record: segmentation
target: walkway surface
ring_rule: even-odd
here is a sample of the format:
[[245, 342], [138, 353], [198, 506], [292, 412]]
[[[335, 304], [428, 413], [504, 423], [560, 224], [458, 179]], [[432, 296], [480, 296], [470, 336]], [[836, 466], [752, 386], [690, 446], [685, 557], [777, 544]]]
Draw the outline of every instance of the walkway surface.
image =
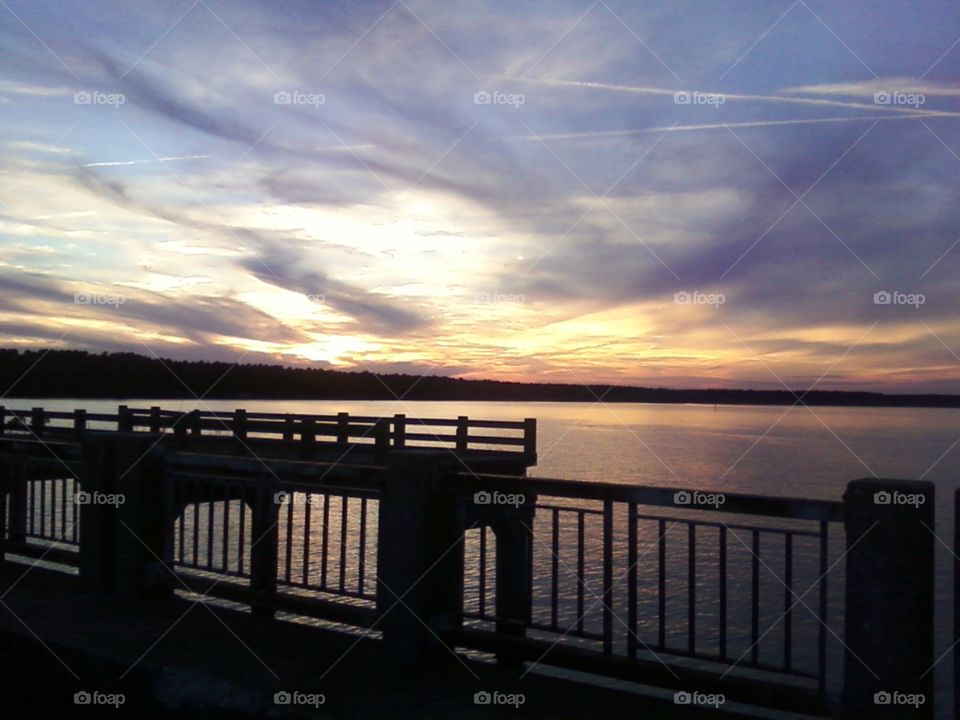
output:
[[[696, 711], [666, 701], [534, 674], [518, 680], [519, 671], [451, 655], [439, 667], [402, 669], [383, 663], [377, 640], [260, 616], [176, 597], [131, 605], [80, 590], [77, 577], [11, 563], [0, 568], [0, 671], [5, 679], [3, 718], [86, 717], [190, 718], [299, 718], [427, 720], [509, 717], [562, 719], [687, 718], [733, 718], [732, 714], [712, 709]], [[75, 692], [124, 693], [126, 703], [119, 709], [74, 704]], [[524, 695], [523, 707], [475, 705], [474, 694], [482, 691]], [[326, 701], [317, 707], [274, 704], [275, 692], [301, 693], [300, 701], [321, 693]]]

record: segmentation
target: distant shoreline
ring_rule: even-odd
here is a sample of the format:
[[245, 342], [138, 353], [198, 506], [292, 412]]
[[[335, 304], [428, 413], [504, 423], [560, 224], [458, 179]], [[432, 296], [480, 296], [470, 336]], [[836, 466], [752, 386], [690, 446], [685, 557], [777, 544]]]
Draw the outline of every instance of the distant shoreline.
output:
[[787, 406], [796, 405], [852, 407], [960, 408], [960, 395], [936, 394], [895, 394], [859, 391], [787, 390], [677, 389], [597, 384], [587, 385], [470, 380], [436, 375], [380, 374], [259, 364], [252, 365], [155, 359], [131, 353], [91, 353], [70, 350], [22, 351], [0, 349], [0, 387], [5, 388], [8, 398], [0, 403], [9, 405], [11, 398], [40, 400], [44, 399], [109, 400], [141, 398], [162, 401], [225, 400], [242, 401], [399, 401], [514, 402], [688, 404], [738, 406]]
[[[113, 401], [117, 403], [135, 403], [140, 401], [199, 402], [249, 401], [266, 402], [383, 402], [416, 403], [441, 402], [559, 404], [574, 404], [665, 405], [744, 407], [784, 407], [796, 405], [801, 406], [795, 399], [780, 401], [716, 401], [606, 399], [602, 401], [583, 399], [574, 400], [564, 399], [541, 399], [457, 398], [441, 397], [395, 398], [291, 396], [278, 397], [262, 396], [226, 396], [210, 395], [199, 399], [189, 396], [150, 396], [134, 397], [59, 395], [19, 396], [0, 399], [0, 406], [11, 407], [18, 401], [66, 400], [87, 401]], [[923, 404], [919, 402], [847, 402], [823, 400], [816, 402], [805, 401], [804, 405], [820, 407], [932, 409], [960, 409], [960, 398], [953, 396], [945, 396], [947, 400], [937, 403]], [[896, 399], [895, 395], [886, 397]]]

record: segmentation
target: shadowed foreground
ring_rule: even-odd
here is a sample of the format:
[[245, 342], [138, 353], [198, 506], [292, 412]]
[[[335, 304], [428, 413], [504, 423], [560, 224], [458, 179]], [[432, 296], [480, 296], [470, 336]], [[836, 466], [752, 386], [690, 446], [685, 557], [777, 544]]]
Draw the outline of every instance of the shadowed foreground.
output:
[[[445, 666], [426, 671], [387, 667], [380, 659], [379, 643], [317, 628], [262, 618], [235, 610], [198, 605], [180, 598], [128, 607], [79, 590], [77, 579], [37, 568], [24, 575], [27, 566], [0, 567], [4, 609], [0, 607], [0, 671], [18, 682], [4, 697], [4, 717], [173, 717], [476, 718], [506, 716], [545, 718], [703, 717], [708, 713], [692, 711], [669, 702], [533, 675], [517, 682], [519, 673], [463, 658], [463, 665], [451, 656]], [[324, 694], [326, 703], [317, 709], [274, 705], [274, 693], [282, 690]], [[74, 705], [74, 692], [124, 693], [126, 703], [120, 708]], [[474, 705], [473, 694], [482, 690], [525, 694], [523, 707]], [[711, 708], [711, 717], [736, 717]], [[322, 682], [318, 678], [334, 665]]]

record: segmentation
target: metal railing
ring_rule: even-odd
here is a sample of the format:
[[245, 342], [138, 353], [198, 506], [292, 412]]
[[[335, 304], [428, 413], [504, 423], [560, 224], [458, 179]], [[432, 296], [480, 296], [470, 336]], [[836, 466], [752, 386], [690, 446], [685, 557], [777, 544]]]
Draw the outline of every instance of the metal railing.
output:
[[[494, 583], [497, 552], [486, 527], [468, 534], [462, 618], [472, 622], [458, 640], [464, 647], [491, 648], [481, 634], [514, 633], [514, 649], [526, 641], [534, 652], [545, 641], [577, 650], [581, 670], [588, 665], [591, 652], [598, 660], [615, 657], [647, 668], [653, 663], [679, 678], [692, 668], [773, 684], [780, 682], [792, 692], [806, 692], [805, 707], [825, 713], [835, 704], [842, 677], [831, 672], [833, 694], [828, 687], [828, 634], [843, 635], [842, 618], [829, 616], [828, 572], [840, 546], [831, 551], [830, 530], [838, 531], [845, 513], [843, 502], [772, 498], [741, 494], [705, 494], [659, 488], [461, 473], [452, 483], [466, 496], [477, 492], [529, 500], [516, 510], [534, 512], [524, 522], [532, 544], [530, 613], [524, 618], [499, 616]], [[699, 497], [715, 499], [715, 505], [690, 504], [683, 501]], [[774, 578], [776, 587], [762, 592], [760, 580]], [[543, 664], [563, 654], [553, 651]], [[802, 599], [812, 594], [811, 608]], [[809, 622], [797, 622], [801, 612]]]

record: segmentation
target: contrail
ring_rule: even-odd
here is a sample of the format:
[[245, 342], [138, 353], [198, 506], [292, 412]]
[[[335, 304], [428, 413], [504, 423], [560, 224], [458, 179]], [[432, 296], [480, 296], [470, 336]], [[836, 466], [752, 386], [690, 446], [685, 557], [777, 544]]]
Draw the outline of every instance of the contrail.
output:
[[941, 116], [953, 117], [957, 113], [937, 112], [932, 115], [928, 113], [894, 116], [833, 117], [827, 118], [779, 120], [701, 124], [697, 125], [682, 125], [602, 131], [592, 131], [576, 133], [562, 133], [538, 135], [525, 135], [511, 136], [505, 139], [514, 140], [572, 140], [627, 136], [646, 133], [656, 133], [687, 131], [699, 131], [730, 128], [740, 128], [829, 123], [903, 120]]
[[[917, 114], [935, 116], [939, 111], [929, 111], [892, 105], [882, 105], [817, 98], [806, 98], [786, 97], [778, 95], [762, 95], [711, 93], [709, 94], [722, 95], [727, 101], [765, 102], [864, 109], [874, 111], [882, 110], [887, 112], [903, 114]], [[574, 81], [513, 77], [507, 76], [505, 80], [510, 80], [571, 87], [577, 87], [649, 95], [674, 96], [677, 91], [671, 89], [642, 86], [633, 86], [585, 81]], [[947, 113], [948, 116], [960, 117], [960, 113]], [[938, 114], [944, 117], [944, 112]]]
[[74, 167], [94, 167], [117, 166], [126, 166], [162, 162], [186, 160], [199, 159], [205, 159], [211, 157], [208, 155], [195, 155], [191, 156], [178, 156], [162, 157], [154, 159], [149, 159], [125, 161], [96, 162], [79, 165]]

